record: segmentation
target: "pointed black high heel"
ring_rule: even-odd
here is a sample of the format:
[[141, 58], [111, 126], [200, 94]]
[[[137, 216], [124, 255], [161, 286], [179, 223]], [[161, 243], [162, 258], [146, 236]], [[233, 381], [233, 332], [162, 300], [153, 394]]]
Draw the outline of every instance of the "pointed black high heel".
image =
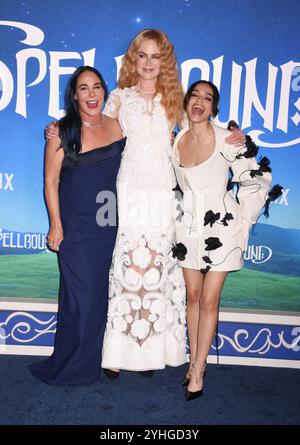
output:
[[[187, 387], [186, 389], [185, 396], [186, 401], [190, 401], [198, 398], [203, 395], [204, 390], [202, 385], [202, 387], [200, 390], [196, 391], [189, 391]], [[201, 373], [202, 371], [203, 373], [203, 386], [204, 384], [204, 380], [206, 371], [205, 370], [205, 364], [203, 368], [197, 368], [195, 365], [193, 368], [194, 374], [195, 372], [195, 376], [196, 384], [198, 379], [199, 381], [200, 375], [197, 375], [197, 371]]]
[[191, 359], [188, 371], [185, 375], [182, 381], [182, 386], [188, 386], [188, 385], [190, 381], [191, 376], [194, 364], [194, 363]]
[[182, 381], [182, 386], [188, 386], [188, 385], [190, 381], [190, 377], [185, 376], [183, 380]]

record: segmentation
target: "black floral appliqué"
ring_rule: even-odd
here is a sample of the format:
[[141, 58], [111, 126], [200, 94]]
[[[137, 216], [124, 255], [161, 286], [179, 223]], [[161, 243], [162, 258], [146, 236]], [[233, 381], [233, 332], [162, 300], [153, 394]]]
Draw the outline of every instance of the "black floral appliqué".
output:
[[178, 192], [182, 195], [180, 196], [183, 196], [183, 192], [180, 187], [178, 183], [178, 181], [176, 185], [173, 189], [172, 187], [172, 191], [177, 192]]
[[212, 264], [212, 262], [210, 258], [208, 257], [210, 256], [203, 256], [202, 258], [204, 262], [209, 263], [207, 264]]
[[245, 158], [249, 158], [256, 157], [258, 153], [259, 149], [253, 141], [249, 135], [247, 135], [246, 138], [246, 146], [247, 150], [243, 153], [243, 155]]
[[206, 238], [205, 242], [207, 245], [205, 249], [207, 251], [215, 250], [219, 248], [223, 245], [220, 241], [218, 237], [211, 237], [207, 239]]
[[219, 220], [220, 216], [220, 213], [216, 213], [216, 214], [211, 210], [210, 210], [206, 212], [204, 219], [204, 226], [205, 226], [209, 224], [211, 228], [215, 222]]
[[211, 268], [210, 266], [206, 266], [205, 270], [204, 268], [200, 269], [200, 272], [205, 275]]
[[274, 201], [279, 198], [282, 194], [283, 187], [278, 184], [277, 184], [273, 186], [273, 187], [268, 193], [268, 197], [265, 204], [264, 209], [263, 215], [267, 218], [269, 218], [269, 207], [271, 202]]
[[184, 210], [183, 212], [182, 208], [180, 204], [177, 204], [176, 209], [178, 212], [176, 219], [176, 221], [180, 222], [181, 224], [182, 220], [182, 219], [184, 215]]
[[227, 187], [227, 191], [229, 191], [233, 189], [236, 183], [237, 184], [239, 183], [231, 180], [233, 179], [231, 178], [229, 178], [228, 180]]
[[267, 157], [263, 157], [258, 163], [259, 166], [260, 164], [260, 169], [258, 169], [262, 172], [270, 172], [272, 171], [270, 167], [270, 161]]
[[233, 215], [230, 213], [226, 213], [222, 220], [221, 219], [221, 223], [225, 226], [228, 226], [228, 222], [231, 220], [234, 220]]
[[256, 176], [263, 176], [263, 174], [261, 170], [259, 169], [255, 170], [251, 170], [250, 173], [251, 178], [254, 178]]
[[268, 192], [268, 200], [274, 201], [279, 198], [282, 194], [283, 187], [278, 184], [275, 184], [272, 189]]
[[181, 261], [184, 261], [187, 253], [187, 249], [185, 245], [182, 243], [178, 243], [172, 246], [172, 254], [173, 258], [176, 258]]
[[263, 173], [270, 172], [272, 171], [270, 167], [270, 161], [267, 157], [263, 157], [258, 163], [259, 167], [259, 169], [255, 170], [251, 170], [250, 173], [251, 178], [253, 178], [256, 176], [263, 176]]

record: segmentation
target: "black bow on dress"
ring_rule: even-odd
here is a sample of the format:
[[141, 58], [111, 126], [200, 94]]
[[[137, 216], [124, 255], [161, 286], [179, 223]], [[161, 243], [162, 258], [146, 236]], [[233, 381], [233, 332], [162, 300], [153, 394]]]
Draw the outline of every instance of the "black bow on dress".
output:
[[232, 214], [230, 213], [226, 213], [222, 220], [221, 219], [221, 223], [225, 226], [228, 226], [228, 223], [229, 221], [234, 219]]
[[185, 245], [182, 243], [178, 243], [172, 246], [172, 254], [173, 258], [178, 258], [178, 260], [183, 261], [185, 260], [185, 257], [187, 253], [187, 249]]
[[219, 248], [223, 245], [220, 241], [218, 237], [211, 237], [207, 239], [206, 238], [205, 242], [207, 245], [205, 249], [207, 251], [215, 250]]
[[211, 210], [210, 210], [206, 212], [204, 219], [204, 226], [205, 226], [209, 224], [211, 228], [215, 222], [220, 219], [220, 213], [216, 213], [216, 214]]
[[246, 138], [246, 145], [247, 149], [246, 152], [244, 152], [243, 156], [246, 158], [250, 158], [255, 157], [258, 153], [259, 149], [253, 141], [249, 135], [247, 135]]
[[273, 187], [268, 193], [268, 197], [265, 204], [264, 209], [263, 215], [267, 218], [269, 218], [269, 207], [271, 202], [274, 201], [279, 198], [282, 194], [283, 187], [278, 184], [277, 184], [273, 186]]

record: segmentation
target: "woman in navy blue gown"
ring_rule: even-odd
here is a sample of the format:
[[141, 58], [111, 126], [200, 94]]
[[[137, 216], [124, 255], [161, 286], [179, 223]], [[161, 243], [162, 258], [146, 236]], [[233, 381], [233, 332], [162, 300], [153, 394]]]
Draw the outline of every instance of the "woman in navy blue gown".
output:
[[56, 385], [77, 384], [91, 384], [99, 379], [101, 366], [101, 352], [107, 314], [109, 271], [117, 230], [116, 199], [116, 179], [125, 142], [118, 121], [101, 114], [102, 107], [107, 95], [105, 83], [99, 72], [92, 67], [80, 67], [75, 71], [68, 84], [65, 104], [66, 114], [59, 124], [59, 136], [49, 139], [46, 146], [45, 169], [45, 194], [50, 220], [50, 227], [47, 238], [49, 249], [57, 251], [60, 271], [60, 286], [58, 308], [58, 320], [53, 355], [42, 362], [31, 364], [29, 368], [34, 376], [50, 384]]

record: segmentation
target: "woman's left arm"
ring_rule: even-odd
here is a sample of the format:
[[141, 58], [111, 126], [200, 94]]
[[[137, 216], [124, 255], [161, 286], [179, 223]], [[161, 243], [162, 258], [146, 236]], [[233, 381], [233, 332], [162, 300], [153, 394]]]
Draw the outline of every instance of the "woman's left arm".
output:
[[231, 183], [237, 183], [239, 187], [237, 197], [240, 207], [240, 214], [242, 218], [245, 242], [246, 244], [251, 226], [256, 222], [260, 211], [265, 205], [269, 197], [268, 195], [270, 188], [272, 178], [271, 173], [270, 162], [268, 158], [263, 157], [258, 163], [255, 158], [258, 152], [258, 147], [247, 137], [247, 144], [239, 148], [233, 145], [226, 144], [223, 156], [227, 161], [233, 173]]

